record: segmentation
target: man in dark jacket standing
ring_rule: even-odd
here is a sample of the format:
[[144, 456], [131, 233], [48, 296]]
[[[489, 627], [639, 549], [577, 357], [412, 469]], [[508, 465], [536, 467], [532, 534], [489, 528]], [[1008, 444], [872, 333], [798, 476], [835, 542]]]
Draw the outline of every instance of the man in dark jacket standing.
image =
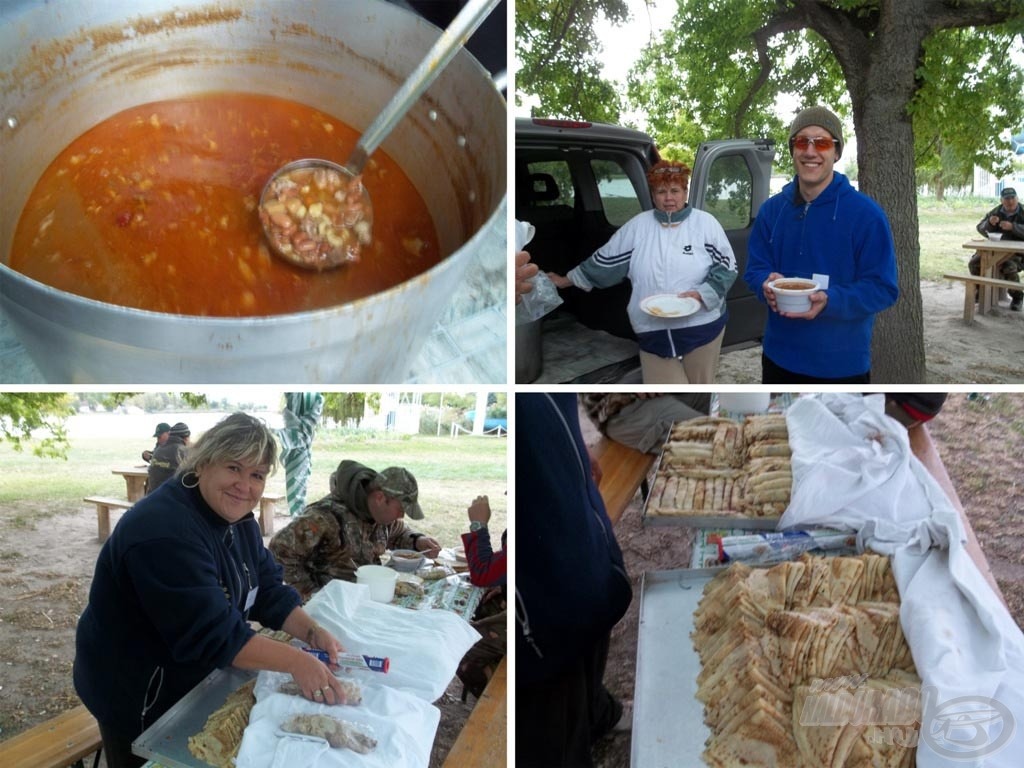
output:
[[170, 427], [168, 439], [154, 450], [149, 462], [147, 485], [147, 494], [152, 492], [164, 482], [174, 476], [184, 457], [190, 437], [190, 430], [186, 424], [179, 422]]
[[612, 627], [622, 618], [632, 599], [632, 588], [612, 526], [592, 476], [590, 460], [579, 427], [577, 396], [573, 393], [545, 394], [517, 394], [516, 499], [517, 570], [516, 577], [516, 765], [529, 768], [591, 768], [591, 745], [617, 725], [623, 709], [602, 684]]

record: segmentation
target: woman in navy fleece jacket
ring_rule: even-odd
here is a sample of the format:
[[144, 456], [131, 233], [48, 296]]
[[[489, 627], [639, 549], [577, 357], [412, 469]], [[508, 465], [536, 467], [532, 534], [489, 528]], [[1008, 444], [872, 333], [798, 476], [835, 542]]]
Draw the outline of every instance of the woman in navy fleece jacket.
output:
[[[799, 112], [790, 129], [790, 149], [797, 177], [761, 207], [748, 244], [748, 262], [743, 278], [753, 292], [770, 306], [763, 346], [762, 383], [868, 383], [870, 379], [872, 327], [875, 314], [894, 304], [898, 297], [895, 252], [890, 228], [884, 212], [872, 199], [854, 189], [845, 176], [832, 170], [842, 151], [842, 128], [839, 119], [824, 107], [812, 107]], [[769, 282], [780, 277], [827, 278], [827, 288], [813, 294], [811, 310], [801, 314], [779, 313]]]
[[282, 583], [281, 570], [265, 547], [251, 510], [260, 502], [266, 478], [276, 465], [277, 451], [272, 432], [259, 420], [238, 412], [222, 420], [199, 439], [173, 477], [126, 512], [99, 554], [88, 604], [78, 624], [73, 678], [77, 693], [100, 724], [108, 767], [139, 766], [145, 761], [131, 755], [131, 742], [208, 674], [219, 668], [266, 669], [290, 672], [309, 699], [330, 704], [341, 698], [341, 688], [328, 666], [299, 649], [256, 634], [247, 620], [285, 631], [328, 653], [333, 664], [342, 645], [301, 608], [298, 592]]

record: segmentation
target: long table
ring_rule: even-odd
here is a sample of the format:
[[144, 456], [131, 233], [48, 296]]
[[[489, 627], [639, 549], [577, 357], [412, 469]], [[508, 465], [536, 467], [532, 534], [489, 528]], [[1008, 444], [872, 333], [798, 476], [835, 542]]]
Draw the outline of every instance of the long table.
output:
[[126, 485], [126, 496], [129, 501], [134, 503], [142, 498], [145, 494], [145, 488], [148, 477], [148, 467], [145, 465], [136, 465], [132, 466], [115, 468], [111, 470], [113, 474], [119, 475], [124, 478]]
[[[677, 646], [666, 643], [666, 638], [686, 638], [692, 628], [692, 615], [699, 602], [704, 586], [720, 569], [684, 569], [645, 572], [641, 589], [640, 626], [637, 647], [637, 663], [631, 760], [632, 768], [671, 765], [675, 768], [698, 768], [704, 764], [700, 757], [701, 746], [710, 733], [703, 724], [703, 705], [695, 698], [697, 674], [700, 668], [695, 655], [681, 653]], [[941, 487], [961, 517], [967, 536], [966, 549], [997, 596], [1005, 602], [926, 425], [920, 425], [907, 430], [912, 452]]]

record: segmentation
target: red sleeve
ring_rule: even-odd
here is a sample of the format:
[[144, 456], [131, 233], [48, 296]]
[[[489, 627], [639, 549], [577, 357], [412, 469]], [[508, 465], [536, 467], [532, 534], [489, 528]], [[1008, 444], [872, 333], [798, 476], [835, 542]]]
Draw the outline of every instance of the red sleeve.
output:
[[471, 583], [476, 586], [485, 587], [495, 586], [506, 583], [506, 552], [504, 548], [498, 552], [492, 552], [489, 533], [485, 527], [479, 531], [463, 533], [462, 538], [469, 568]]

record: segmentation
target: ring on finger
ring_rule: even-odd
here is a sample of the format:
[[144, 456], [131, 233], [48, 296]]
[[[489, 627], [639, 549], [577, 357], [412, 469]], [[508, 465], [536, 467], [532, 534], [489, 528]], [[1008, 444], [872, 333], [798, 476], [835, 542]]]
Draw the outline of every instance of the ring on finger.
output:
[[316, 689], [313, 693], [314, 697], [317, 698], [321, 698], [325, 695], [322, 689]]

